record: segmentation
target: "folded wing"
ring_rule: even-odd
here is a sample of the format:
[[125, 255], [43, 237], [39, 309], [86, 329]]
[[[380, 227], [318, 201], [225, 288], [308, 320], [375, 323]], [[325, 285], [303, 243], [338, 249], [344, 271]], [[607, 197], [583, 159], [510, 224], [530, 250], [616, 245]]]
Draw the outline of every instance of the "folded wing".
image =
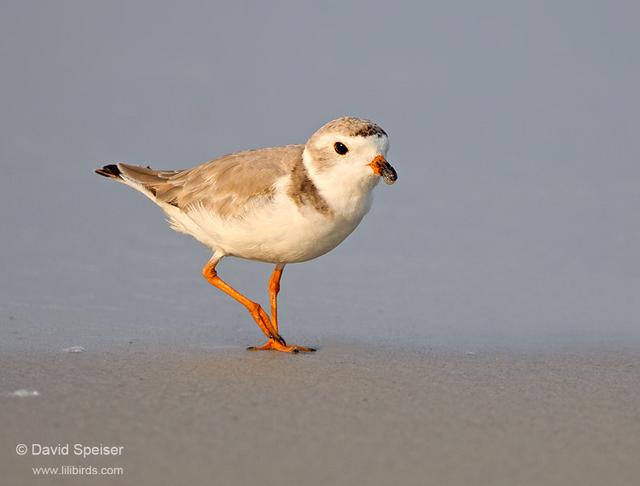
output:
[[163, 171], [120, 163], [118, 167], [124, 180], [137, 185], [158, 203], [171, 205], [187, 213], [195, 207], [211, 210], [221, 217], [228, 218], [241, 216], [253, 206], [253, 202], [271, 198], [275, 192], [274, 184], [281, 177], [291, 172], [302, 156], [304, 145], [289, 145], [279, 147], [267, 148], [240, 152], [224, 156], [191, 169], [171, 171]]

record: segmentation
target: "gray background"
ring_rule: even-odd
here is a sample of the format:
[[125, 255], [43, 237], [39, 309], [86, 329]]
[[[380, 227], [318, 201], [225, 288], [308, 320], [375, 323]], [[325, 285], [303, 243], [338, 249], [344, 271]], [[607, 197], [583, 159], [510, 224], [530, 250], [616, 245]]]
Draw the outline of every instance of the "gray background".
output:
[[[300, 473], [315, 460], [373, 484], [390, 474], [420, 483], [427, 454], [440, 485], [485, 479], [488, 484], [525, 484], [547, 473], [548, 483], [628, 481], [638, 450], [637, 346], [640, 342], [640, 249], [639, 9], [634, 2], [239, 2], [3, 1], [0, 18], [0, 201], [3, 227], [0, 242], [0, 348], [4, 353], [3, 390], [35, 386], [43, 393], [36, 408], [4, 409], [7, 451], [1, 463], [15, 467], [15, 484], [25, 478], [10, 449], [24, 437], [21, 425], [34, 424], [32, 440], [43, 440], [44, 417], [52, 416], [88, 440], [134, 443], [164, 437], [208, 444], [219, 455], [190, 457], [185, 463], [205, 472], [213, 459], [219, 473], [252, 446], [244, 434], [261, 427], [211, 410], [255, 411], [244, 399], [279, 405], [264, 437], [278, 437], [290, 417], [318, 432], [310, 450], [293, 431], [281, 449], [260, 442], [289, 473]], [[374, 207], [357, 231], [335, 251], [317, 260], [285, 269], [280, 328], [289, 341], [321, 348], [299, 367], [281, 356], [249, 355], [240, 347], [261, 342], [261, 334], [242, 307], [210, 287], [199, 275], [209, 250], [167, 228], [161, 211], [138, 193], [92, 174], [94, 168], [116, 160], [181, 169], [239, 149], [302, 142], [324, 122], [346, 114], [374, 119], [391, 135], [390, 159], [400, 174], [397, 185], [377, 187]], [[229, 259], [220, 266], [222, 277], [265, 304], [268, 265]], [[140, 485], [146, 465], [180, 455], [177, 446], [128, 456]], [[237, 438], [221, 445], [185, 417], [208, 421]], [[290, 377], [288, 395], [271, 395], [262, 373]], [[325, 383], [320, 405], [310, 394], [298, 399], [296, 384]], [[78, 362], [55, 355], [72, 344], [88, 349]], [[371, 464], [367, 443], [398, 468]], [[182, 410], [181, 392], [197, 397], [178, 417], [165, 410]], [[247, 479], [260, 477], [261, 464], [240, 466]], [[138, 374], [158, 386], [141, 391], [136, 387]], [[316, 408], [326, 405], [347, 413], [339, 419]], [[87, 395], [74, 416], [76, 385]], [[299, 455], [301, 470], [292, 469], [284, 454]], [[511, 476], [495, 475], [505, 461], [512, 465]], [[531, 437], [531, 449], [518, 447], [520, 437]], [[478, 367], [464, 360], [481, 352]], [[102, 404], [114, 417], [94, 414]], [[567, 349], [576, 355], [539, 355]], [[241, 389], [228, 384], [229, 375], [243, 383]], [[168, 409], [144, 408], [147, 399]], [[133, 395], [144, 405], [123, 404]], [[69, 440], [49, 430], [52, 441]], [[329, 472], [318, 480], [337, 481]], [[611, 358], [629, 352], [634, 359]], [[181, 386], [162, 380], [174, 376]]]
[[[288, 267], [283, 283], [284, 332], [318, 341], [324, 336], [411, 341], [418, 344], [465, 339], [513, 344], [638, 339], [640, 259], [639, 104], [638, 9], [625, 2], [431, 2], [424, 5], [382, 2], [274, 3], [4, 2], [0, 22], [2, 79], [0, 125], [0, 195], [3, 212], [0, 290], [2, 314], [48, 315], [56, 327], [45, 332], [65, 333], [65, 321], [80, 318], [85, 326], [127, 315], [132, 322], [157, 316], [189, 335], [185, 321], [227, 320], [224, 327], [250, 329], [251, 322], [231, 323], [239, 309], [201, 280], [199, 269], [210, 255], [194, 241], [167, 230], [161, 212], [140, 195], [91, 174], [94, 167], [116, 160], [162, 168], [188, 167], [238, 149], [302, 142], [325, 121], [347, 113], [374, 119], [390, 133], [392, 159], [401, 177], [395, 187], [378, 187], [374, 207], [360, 228], [336, 251], [314, 262]], [[264, 293], [269, 267], [227, 260], [221, 268], [224, 276], [257, 299]], [[158, 328], [155, 337], [176, 331]]]

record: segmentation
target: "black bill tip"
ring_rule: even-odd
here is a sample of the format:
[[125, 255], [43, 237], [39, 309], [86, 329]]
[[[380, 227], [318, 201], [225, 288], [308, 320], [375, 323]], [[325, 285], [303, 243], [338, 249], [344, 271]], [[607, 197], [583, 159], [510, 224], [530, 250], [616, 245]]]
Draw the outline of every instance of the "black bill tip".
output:
[[393, 167], [388, 164], [382, 168], [381, 171], [381, 175], [383, 179], [386, 184], [390, 185], [394, 184], [397, 180], [397, 173]]

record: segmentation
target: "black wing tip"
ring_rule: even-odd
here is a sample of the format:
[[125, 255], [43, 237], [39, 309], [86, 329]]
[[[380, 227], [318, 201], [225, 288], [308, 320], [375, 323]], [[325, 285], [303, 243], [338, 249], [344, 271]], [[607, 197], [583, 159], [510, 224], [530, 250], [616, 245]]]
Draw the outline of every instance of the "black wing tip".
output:
[[95, 173], [105, 177], [118, 179], [121, 178], [121, 172], [116, 164], [109, 164], [95, 170]]

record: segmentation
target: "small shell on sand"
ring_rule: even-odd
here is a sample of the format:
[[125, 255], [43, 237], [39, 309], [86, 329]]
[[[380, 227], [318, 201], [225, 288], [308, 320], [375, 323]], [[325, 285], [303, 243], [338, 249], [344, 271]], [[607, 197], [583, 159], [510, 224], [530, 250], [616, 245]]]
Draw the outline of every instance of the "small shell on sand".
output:
[[85, 351], [85, 348], [81, 346], [73, 346], [65, 348], [62, 351], [66, 353], [81, 353]]
[[18, 390], [11, 392], [7, 392], [3, 394], [4, 396], [11, 397], [21, 398], [32, 397], [36, 397], [40, 395], [40, 394], [37, 390], [33, 389], [18, 389]]

